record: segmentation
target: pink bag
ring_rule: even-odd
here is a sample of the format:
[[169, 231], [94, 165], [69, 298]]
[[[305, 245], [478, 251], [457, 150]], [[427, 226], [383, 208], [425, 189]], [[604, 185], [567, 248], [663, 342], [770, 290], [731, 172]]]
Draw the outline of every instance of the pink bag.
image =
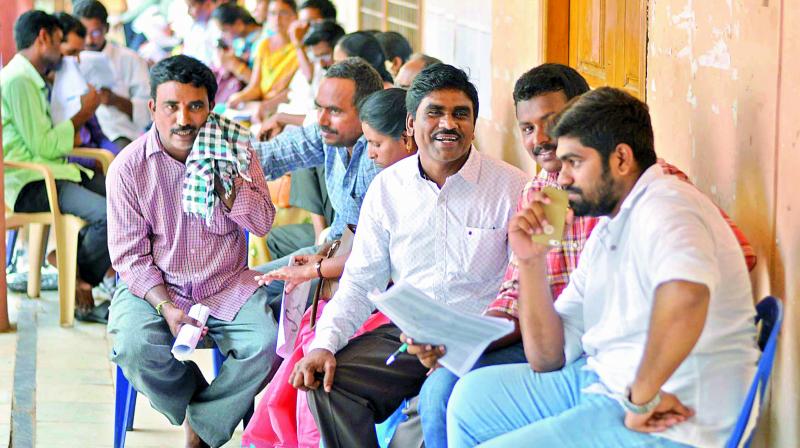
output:
[[[242, 447], [249, 448], [284, 447], [289, 448], [319, 448], [320, 436], [307, 402], [306, 393], [295, 389], [289, 383], [290, 375], [296, 363], [304, 356], [309, 345], [314, 339], [314, 331], [310, 329], [310, 319], [311, 309], [304, 314], [293, 352], [283, 362], [267, 387], [264, 397], [260, 402], [242, 437]], [[391, 322], [381, 313], [374, 313], [356, 333], [354, 337]], [[328, 301], [320, 301], [317, 312], [320, 316]]]

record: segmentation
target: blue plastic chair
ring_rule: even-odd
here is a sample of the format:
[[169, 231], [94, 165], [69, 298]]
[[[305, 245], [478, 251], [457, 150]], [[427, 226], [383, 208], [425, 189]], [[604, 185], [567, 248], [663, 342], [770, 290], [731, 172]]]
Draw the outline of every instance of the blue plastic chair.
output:
[[756, 323], [761, 325], [758, 338], [758, 344], [762, 352], [757, 368], [755, 377], [746, 397], [745, 403], [737, 421], [732, 434], [726, 445], [727, 448], [749, 447], [757, 424], [756, 420], [751, 421], [751, 415], [753, 419], [759, 415], [767, 390], [771, 373], [773, 368], [779, 334], [782, 323], [783, 313], [781, 300], [770, 295], [757, 304], [757, 310]]
[[[129, 382], [124, 375], [121, 368], [117, 366], [117, 372], [115, 390], [115, 413], [114, 436], [114, 448], [124, 448], [127, 431], [132, 431], [137, 396], [137, 392]], [[215, 345], [213, 348], [213, 368], [215, 378], [218, 374], [226, 358]], [[251, 403], [250, 409], [246, 414], [243, 420], [243, 426], [246, 426], [254, 412], [254, 404]]]

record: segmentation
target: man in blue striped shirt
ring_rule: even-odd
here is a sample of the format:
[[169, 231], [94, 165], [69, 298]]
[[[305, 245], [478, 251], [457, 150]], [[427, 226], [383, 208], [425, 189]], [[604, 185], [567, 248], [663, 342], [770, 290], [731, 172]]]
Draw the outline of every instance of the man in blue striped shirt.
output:
[[[276, 179], [288, 172], [301, 168], [324, 166], [326, 185], [335, 216], [328, 239], [330, 241], [340, 238], [346, 225], [356, 225], [364, 196], [371, 181], [380, 170], [367, 155], [366, 140], [363, 136], [359, 116], [359, 105], [368, 95], [382, 89], [380, 75], [364, 61], [358, 58], [350, 58], [329, 67], [317, 93], [315, 101], [318, 112], [318, 124], [286, 132], [267, 142], [256, 143], [254, 147], [267, 179]], [[322, 255], [327, 251], [328, 244], [321, 246], [311, 246], [257, 268], [261, 272], [267, 273], [287, 266], [290, 256], [299, 256], [303, 265], [282, 269], [276, 279], [288, 281], [287, 290], [307, 280], [326, 277], [337, 278], [343, 270], [344, 258], [325, 259]], [[284, 281], [272, 281], [268, 288], [271, 306], [279, 308]]]

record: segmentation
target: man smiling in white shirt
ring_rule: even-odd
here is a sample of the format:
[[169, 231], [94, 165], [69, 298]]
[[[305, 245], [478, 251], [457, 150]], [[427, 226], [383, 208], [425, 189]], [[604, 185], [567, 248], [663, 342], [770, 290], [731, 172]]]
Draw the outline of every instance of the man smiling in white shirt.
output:
[[748, 272], [735, 236], [711, 201], [693, 186], [665, 173], [657, 164], [648, 106], [621, 90], [605, 87], [583, 94], [558, 115], [549, 135], [558, 139], [557, 154], [562, 163], [558, 182], [568, 193], [575, 216], [603, 216], [589, 239], [565, 290], [554, 304], [546, 277], [546, 247], [532, 242], [531, 235], [540, 234], [546, 224], [542, 206], [549, 201], [540, 193], [510, 221], [509, 240], [520, 269], [519, 324], [529, 364], [486, 367], [461, 378], [448, 404], [448, 441], [451, 447], [492, 446], [594, 446], [641, 447], [723, 446], [732, 430], [756, 368], [754, 313]]
[[408, 112], [407, 129], [413, 134], [419, 148], [418, 156], [405, 159], [386, 169], [374, 179], [363, 203], [354, 245], [338, 290], [317, 324], [316, 337], [307, 355], [296, 366], [291, 380], [298, 389], [309, 390], [309, 402], [326, 447], [378, 446], [373, 423], [383, 421], [398, 407], [403, 399], [417, 394], [429, 370], [414, 356], [402, 353], [391, 366], [384, 365], [386, 358], [400, 347], [400, 330], [390, 323], [347, 342], [374, 309], [366, 294], [374, 289], [385, 289], [390, 280], [407, 282], [426, 292], [435, 300], [478, 315], [496, 294], [508, 257], [506, 226], [515, 209], [515, 200], [526, 180], [523, 172], [505, 163], [481, 155], [472, 145], [478, 108], [477, 92], [463, 71], [449, 65], [437, 64], [422, 71], [414, 81], [406, 99]]

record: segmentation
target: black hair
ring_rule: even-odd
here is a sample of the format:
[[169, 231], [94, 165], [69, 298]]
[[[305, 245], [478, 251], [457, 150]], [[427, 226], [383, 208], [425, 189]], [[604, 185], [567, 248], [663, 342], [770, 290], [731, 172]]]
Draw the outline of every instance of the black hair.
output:
[[300, 10], [310, 8], [318, 9], [323, 19], [328, 19], [335, 20], [337, 16], [337, 11], [335, 5], [329, 0], [306, 0], [299, 5], [298, 9]]
[[335, 21], [327, 19], [311, 25], [307, 34], [303, 42], [304, 46], [311, 46], [316, 45], [321, 42], [326, 42], [333, 48], [345, 34], [344, 29], [338, 24]]
[[62, 41], [66, 41], [67, 37], [70, 33], [74, 33], [82, 39], [86, 39], [87, 30], [85, 26], [75, 17], [65, 12], [58, 12], [53, 15], [59, 21], [63, 34]]
[[97, 0], [80, 0], [73, 5], [73, 14], [77, 17], [87, 19], [96, 19], [105, 24], [108, 22], [108, 12], [105, 6]]
[[624, 143], [631, 147], [635, 158], [642, 172], [657, 162], [654, 147], [654, 138], [648, 106], [644, 103], [623, 90], [609, 87], [601, 87], [577, 97], [570, 101], [562, 111], [554, 117], [553, 123], [548, 132], [554, 139], [561, 137], [573, 137], [579, 139], [582, 145], [593, 148], [599, 152], [606, 164], [618, 144]]
[[408, 113], [415, 115], [420, 104], [424, 98], [434, 91], [443, 90], [457, 90], [466, 94], [472, 102], [473, 108], [473, 123], [477, 120], [479, 105], [478, 93], [476, 87], [470, 82], [467, 74], [462, 70], [451, 65], [440, 63], [425, 67], [414, 79], [408, 90], [406, 98], [406, 106]]
[[364, 100], [361, 106], [359, 116], [360, 120], [367, 124], [381, 134], [389, 136], [394, 139], [400, 139], [405, 129], [405, 122], [407, 114], [405, 105], [406, 91], [400, 88], [390, 88], [378, 91], [371, 94]]
[[399, 57], [403, 63], [407, 62], [413, 51], [410, 42], [401, 34], [394, 31], [388, 31], [377, 34], [376, 38], [380, 44], [384, 52], [386, 59], [392, 61], [395, 57]]
[[224, 25], [232, 25], [241, 20], [245, 25], [256, 24], [257, 23], [248, 10], [234, 3], [226, 3], [218, 6], [211, 14], [211, 18], [217, 20]]
[[373, 93], [383, 89], [383, 84], [380, 76], [374, 68], [363, 59], [356, 57], [351, 57], [334, 64], [325, 72], [325, 78], [349, 79], [355, 82], [356, 89], [353, 100], [356, 109], [360, 111], [362, 104], [366, 97]]
[[297, 5], [295, 0], [268, 0], [268, 4], [273, 2], [275, 1], [279, 1], [290, 7], [293, 11], [293, 12], [297, 13], [298, 10]]
[[20, 51], [29, 48], [35, 41], [38, 36], [41, 29], [45, 29], [51, 37], [56, 30], [61, 30], [60, 22], [55, 17], [40, 10], [31, 10], [24, 13], [18, 17], [14, 25], [14, 38], [17, 51]]
[[217, 90], [217, 84], [215, 76], [207, 66], [195, 58], [183, 55], [177, 55], [165, 59], [159, 62], [151, 68], [150, 73], [151, 99], [155, 100], [158, 86], [167, 82], [174, 81], [185, 84], [191, 84], [196, 87], [205, 87], [210, 104], [214, 100]]
[[379, 74], [384, 82], [393, 83], [393, 78], [386, 68], [385, 63], [386, 59], [382, 48], [375, 36], [365, 31], [357, 31], [343, 36], [337, 45], [350, 57], [359, 57], [367, 61]]
[[409, 57], [408, 61], [421, 60], [423, 61], [423, 68], [426, 68], [430, 66], [435, 64], [442, 63], [440, 59], [421, 53], [414, 53]]
[[522, 75], [516, 82], [513, 93], [513, 97], [515, 105], [521, 101], [526, 101], [541, 95], [553, 92], [563, 92], [567, 100], [571, 99], [589, 91], [590, 87], [582, 75], [573, 68], [565, 65], [554, 63], [547, 63], [535, 67]]

